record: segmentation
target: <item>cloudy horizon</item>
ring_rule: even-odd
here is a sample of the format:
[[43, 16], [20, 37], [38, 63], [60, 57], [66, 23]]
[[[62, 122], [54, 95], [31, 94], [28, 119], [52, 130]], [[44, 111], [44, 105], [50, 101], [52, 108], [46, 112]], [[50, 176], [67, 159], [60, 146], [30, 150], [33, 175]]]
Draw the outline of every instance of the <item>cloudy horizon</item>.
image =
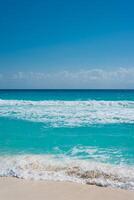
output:
[[[134, 81], [134, 68], [120, 68], [109, 70], [98, 68], [94, 69], [90, 69], [84, 70], [84, 69], [72, 71], [63, 70], [59, 71], [51, 72], [27, 72], [21, 71], [13, 73], [6, 73], [0, 74], [0, 89], [20, 89], [33, 89], [33, 88], [38, 89], [125, 89], [130, 88], [128, 89], [133, 89]], [[23, 86], [20, 88], [20, 84], [21, 85]]]

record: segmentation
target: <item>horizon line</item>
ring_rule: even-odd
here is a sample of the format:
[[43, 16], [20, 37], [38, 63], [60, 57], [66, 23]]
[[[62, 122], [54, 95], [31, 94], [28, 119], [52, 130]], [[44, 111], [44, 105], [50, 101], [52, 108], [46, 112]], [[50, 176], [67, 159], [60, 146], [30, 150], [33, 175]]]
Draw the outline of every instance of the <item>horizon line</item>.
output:
[[48, 89], [50, 88], [44, 89], [39, 89], [41, 88], [36, 89], [28, 88], [29, 89], [23, 88], [24, 89], [19, 88], [21, 89], [17, 88], [13, 88], [9, 89], [8, 88], [4, 89], [5, 88], [1, 89], [0, 88], [0, 92], [2, 90], [134, 90], [134, 87], [133, 89], [129, 89], [128, 87], [128, 89], [124, 88], [116, 88], [118, 89], [114, 88], [106, 89], [105, 88], [99, 89], [100, 88], [96, 89], [89, 89], [91, 88], [87, 89], [78, 89], [80, 88], [72, 89], [69, 88], [65, 89], [60, 88], [54, 89]]

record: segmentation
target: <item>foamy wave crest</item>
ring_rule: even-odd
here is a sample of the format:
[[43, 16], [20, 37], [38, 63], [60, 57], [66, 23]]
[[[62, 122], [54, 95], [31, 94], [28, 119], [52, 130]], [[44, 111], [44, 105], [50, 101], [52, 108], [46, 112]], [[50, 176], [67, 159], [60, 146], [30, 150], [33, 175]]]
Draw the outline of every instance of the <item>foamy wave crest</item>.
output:
[[0, 157], [0, 176], [9, 176], [27, 179], [40, 180], [46, 180], [65, 181], [69, 181], [87, 184], [92, 184], [102, 186], [108, 186], [134, 190], [134, 167], [121, 166], [121, 165], [116, 166], [108, 164], [103, 164], [98, 162], [94, 162], [90, 160], [80, 160], [64, 156], [56, 157], [52, 155], [23, 155], [18, 156], [6, 156]]
[[66, 126], [87, 126], [91, 124], [96, 124], [100, 123], [104, 124], [109, 123], [134, 123], [134, 101], [96, 101], [92, 100], [84, 101], [35, 101], [13, 100], [0, 100], [0, 116], [9, 117], [26, 120], [38, 122], [42, 122], [46, 125], [55, 127]]

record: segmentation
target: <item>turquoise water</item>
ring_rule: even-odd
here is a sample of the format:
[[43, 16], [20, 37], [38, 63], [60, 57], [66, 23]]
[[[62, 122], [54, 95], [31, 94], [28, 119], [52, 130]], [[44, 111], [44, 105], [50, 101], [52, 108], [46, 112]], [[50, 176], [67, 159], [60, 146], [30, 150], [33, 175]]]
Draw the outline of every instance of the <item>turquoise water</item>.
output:
[[39, 90], [41, 91], [33, 90], [4, 90], [0, 92], [0, 176], [15, 176], [19, 178], [49, 180], [63, 180], [107, 186], [118, 187], [128, 189], [134, 189], [134, 90]]

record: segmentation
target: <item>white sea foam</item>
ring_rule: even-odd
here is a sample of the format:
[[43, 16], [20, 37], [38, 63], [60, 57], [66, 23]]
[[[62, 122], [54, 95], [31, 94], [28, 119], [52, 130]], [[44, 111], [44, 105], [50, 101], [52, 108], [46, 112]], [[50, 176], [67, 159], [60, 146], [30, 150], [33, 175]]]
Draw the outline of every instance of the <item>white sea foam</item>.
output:
[[41, 122], [49, 126], [58, 127], [63, 126], [61, 127], [69, 126], [73, 127], [74, 126], [87, 126], [91, 124], [98, 124], [103, 123], [101, 124], [114, 123], [134, 123], [134, 101], [97, 101], [93, 100], [81, 101], [35, 101], [13, 100], [4, 100], [0, 99], [0, 116], [20, 119], [32, 121], [37, 122]]
[[122, 164], [126, 163], [126, 159], [124, 159], [121, 149], [117, 148], [102, 148], [90, 146], [83, 146], [77, 145], [79, 146], [75, 146], [69, 150], [70, 151], [66, 153], [66, 155], [70, 155], [72, 157], [83, 159], [91, 159], [92, 161], [99, 162], [109, 163], [113, 162], [117, 164]]
[[109, 186], [121, 188], [134, 190], [134, 167], [120, 165], [116, 166], [108, 164], [104, 164], [99, 162], [94, 162], [91, 160], [86, 160], [76, 159], [62, 155], [58, 157], [56, 157], [53, 155], [19, 155], [13, 156], [0, 156], [0, 176], [10, 176], [27, 179], [40, 180], [46, 180], [65, 181], [69, 181], [82, 183], [87, 184], [93, 184], [101, 186]]

